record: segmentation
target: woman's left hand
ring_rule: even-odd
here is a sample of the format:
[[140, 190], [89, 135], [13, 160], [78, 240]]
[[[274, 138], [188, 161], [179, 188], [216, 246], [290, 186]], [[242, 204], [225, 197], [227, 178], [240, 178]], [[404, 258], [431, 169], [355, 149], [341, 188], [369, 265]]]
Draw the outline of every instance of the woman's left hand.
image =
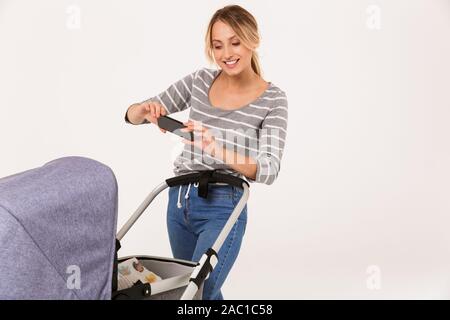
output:
[[194, 132], [194, 141], [190, 141], [184, 138], [182, 142], [188, 145], [192, 145], [204, 151], [213, 156], [214, 157], [217, 146], [215, 138], [211, 132], [211, 131], [206, 128], [202, 126], [200, 122], [192, 121], [187, 122], [183, 123], [186, 127], [185, 129], [181, 129], [181, 131], [186, 132]]

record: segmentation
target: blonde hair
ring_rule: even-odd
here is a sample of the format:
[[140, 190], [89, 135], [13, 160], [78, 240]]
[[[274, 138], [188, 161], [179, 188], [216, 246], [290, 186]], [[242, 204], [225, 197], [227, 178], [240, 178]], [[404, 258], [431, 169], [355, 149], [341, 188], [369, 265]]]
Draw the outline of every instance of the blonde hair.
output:
[[258, 53], [254, 50], [259, 46], [260, 40], [257, 23], [254, 17], [245, 9], [237, 5], [229, 5], [217, 10], [210, 21], [205, 38], [205, 51], [208, 61], [212, 63], [216, 62], [214, 58], [212, 40], [212, 29], [214, 24], [218, 21], [222, 21], [230, 26], [241, 40], [245, 46], [253, 50], [251, 61], [251, 66], [253, 70], [257, 75], [262, 76], [262, 71], [260, 65]]

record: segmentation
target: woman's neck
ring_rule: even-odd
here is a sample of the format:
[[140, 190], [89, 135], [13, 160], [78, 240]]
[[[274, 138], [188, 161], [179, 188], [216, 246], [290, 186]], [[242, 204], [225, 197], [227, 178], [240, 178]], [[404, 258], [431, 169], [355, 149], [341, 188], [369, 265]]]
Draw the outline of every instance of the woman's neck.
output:
[[251, 68], [241, 72], [240, 74], [234, 76], [230, 76], [226, 74], [223, 70], [220, 75], [222, 82], [223, 86], [227, 89], [232, 90], [237, 90], [235, 91], [241, 90], [244, 88], [254, 87], [257, 82], [261, 79]]

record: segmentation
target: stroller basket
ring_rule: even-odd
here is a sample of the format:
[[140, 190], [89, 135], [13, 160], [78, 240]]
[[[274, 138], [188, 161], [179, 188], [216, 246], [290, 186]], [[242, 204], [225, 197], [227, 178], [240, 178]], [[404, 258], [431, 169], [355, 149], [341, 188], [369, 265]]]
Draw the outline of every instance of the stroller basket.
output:
[[[164, 279], [150, 285], [152, 286], [142, 284], [132, 288], [114, 292], [113, 297], [114, 300], [127, 300], [131, 299], [154, 300], [179, 300], [184, 292], [185, 290], [190, 276], [197, 264], [194, 262], [159, 257], [145, 256], [135, 256], [142, 263], [144, 267], [156, 273]], [[195, 300], [201, 300], [203, 287], [202, 285], [201, 287], [193, 298]], [[133, 257], [123, 257], [119, 259], [119, 263]]]

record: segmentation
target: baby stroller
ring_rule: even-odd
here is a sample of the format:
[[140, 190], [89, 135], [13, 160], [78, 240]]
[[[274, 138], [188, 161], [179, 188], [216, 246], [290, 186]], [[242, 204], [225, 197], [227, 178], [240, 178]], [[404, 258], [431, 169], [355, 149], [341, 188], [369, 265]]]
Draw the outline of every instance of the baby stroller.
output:
[[[199, 172], [167, 179], [152, 191], [116, 235], [118, 197], [116, 179], [111, 169], [95, 160], [79, 157], [67, 157], [52, 161], [41, 167], [0, 179], [0, 239], [2, 246], [0, 253], [0, 299], [163, 299], [202, 299], [203, 284], [217, 263], [217, 253], [243, 209], [249, 197], [249, 186], [247, 182], [236, 177], [212, 171]], [[146, 268], [161, 276], [162, 280], [152, 283], [138, 283], [124, 290], [117, 290], [117, 264], [131, 257], [117, 258], [120, 242], [157, 195], [167, 188], [197, 182], [199, 196], [207, 197], [209, 183], [229, 184], [244, 189], [243, 195], [212, 247], [196, 262], [161, 257], [141, 256], [136, 257]]]

